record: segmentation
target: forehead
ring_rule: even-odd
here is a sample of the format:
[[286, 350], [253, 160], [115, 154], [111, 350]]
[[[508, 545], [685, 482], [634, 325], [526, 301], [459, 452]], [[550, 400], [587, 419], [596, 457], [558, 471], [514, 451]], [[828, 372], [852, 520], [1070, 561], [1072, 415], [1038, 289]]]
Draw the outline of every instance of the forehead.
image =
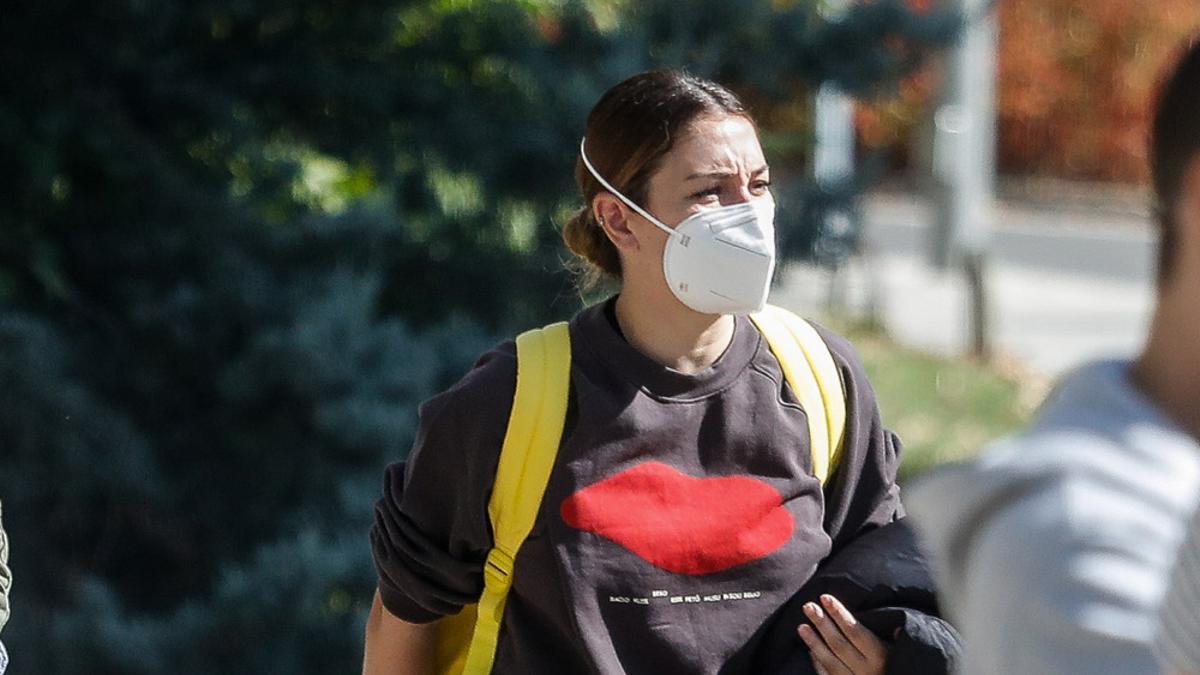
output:
[[690, 124], [671, 150], [664, 158], [663, 169], [675, 172], [685, 172], [684, 176], [697, 172], [750, 173], [766, 164], [755, 127], [745, 116], [727, 115], [718, 117], [703, 117]]

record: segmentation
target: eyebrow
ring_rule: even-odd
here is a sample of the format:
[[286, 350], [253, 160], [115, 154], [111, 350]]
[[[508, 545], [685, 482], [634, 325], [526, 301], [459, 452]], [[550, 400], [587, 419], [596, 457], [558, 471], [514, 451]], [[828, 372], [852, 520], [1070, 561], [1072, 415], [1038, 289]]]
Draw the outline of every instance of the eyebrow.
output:
[[[716, 178], [721, 179], [730, 177], [736, 175], [735, 172], [723, 171], [717, 171], [713, 172], [704, 172], [691, 174], [684, 180], [688, 181], [701, 178]], [[752, 178], [759, 176], [769, 170], [769, 166], [764, 165], [750, 173]]]

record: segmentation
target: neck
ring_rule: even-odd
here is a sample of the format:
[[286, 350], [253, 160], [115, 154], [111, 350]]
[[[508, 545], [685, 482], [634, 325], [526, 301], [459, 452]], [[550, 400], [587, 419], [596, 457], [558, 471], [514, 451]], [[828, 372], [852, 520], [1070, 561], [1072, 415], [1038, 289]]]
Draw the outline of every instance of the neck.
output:
[[733, 316], [700, 314], [680, 303], [664, 286], [660, 289], [644, 288], [627, 283], [617, 299], [615, 309], [618, 322], [627, 341], [637, 350], [662, 365], [687, 374], [699, 372], [712, 365], [724, 352], [732, 341], [735, 323]]
[[1198, 280], [1177, 280], [1161, 293], [1146, 347], [1134, 368], [1133, 378], [1138, 387], [1175, 422], [1194, 438], [1200, 439], [1200, 349], [1200, 317], [1197, 313], [1198, 301], [1187, 292], [1200, 286], [1187, 286]]

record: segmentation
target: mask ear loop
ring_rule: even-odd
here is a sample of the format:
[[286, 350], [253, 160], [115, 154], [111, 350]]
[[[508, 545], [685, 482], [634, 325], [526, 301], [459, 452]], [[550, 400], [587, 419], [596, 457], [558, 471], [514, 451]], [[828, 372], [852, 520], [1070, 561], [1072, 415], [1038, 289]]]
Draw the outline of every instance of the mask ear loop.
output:
[[585, 166], [594, 178], [608, 191], [613, 194], [626, 205], [662, 230], [670, 236], [678, 236], [677, 232], [663, 223], [624, 195], [603, 178], [593, 166], [587, 156], [585, 149], [586, 137], [582, 137], [580, 144], [580, 156]]

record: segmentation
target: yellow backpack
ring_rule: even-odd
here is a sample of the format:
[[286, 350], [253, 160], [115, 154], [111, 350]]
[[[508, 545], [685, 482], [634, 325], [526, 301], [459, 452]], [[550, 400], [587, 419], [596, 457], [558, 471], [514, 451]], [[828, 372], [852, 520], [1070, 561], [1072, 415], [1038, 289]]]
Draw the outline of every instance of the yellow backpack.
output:
[[[492, 671], [502, 616], [518, 550], [532, 528], [560, 444], [569, 396], [571, 352], [567, 323], [558, 323], [524, 333], [517, 338], [517, 381], [513, 405], [489, 504], [489, 517], [493, 526], [494, 548], [489, 552], [484, 571], [485, 587], [478, 603], [439, 621], [435, 672], [444, 675], [484, 675]], [[812, 450], [813, 473], [824, 486], [840, 455], [846, 415], [844, 391], [837, 368], [827, 347], [810, 324], [788, 311], [770, 305], [762, 312], [751, 316], [777, 358], [785, 377], [807, 414]]]

